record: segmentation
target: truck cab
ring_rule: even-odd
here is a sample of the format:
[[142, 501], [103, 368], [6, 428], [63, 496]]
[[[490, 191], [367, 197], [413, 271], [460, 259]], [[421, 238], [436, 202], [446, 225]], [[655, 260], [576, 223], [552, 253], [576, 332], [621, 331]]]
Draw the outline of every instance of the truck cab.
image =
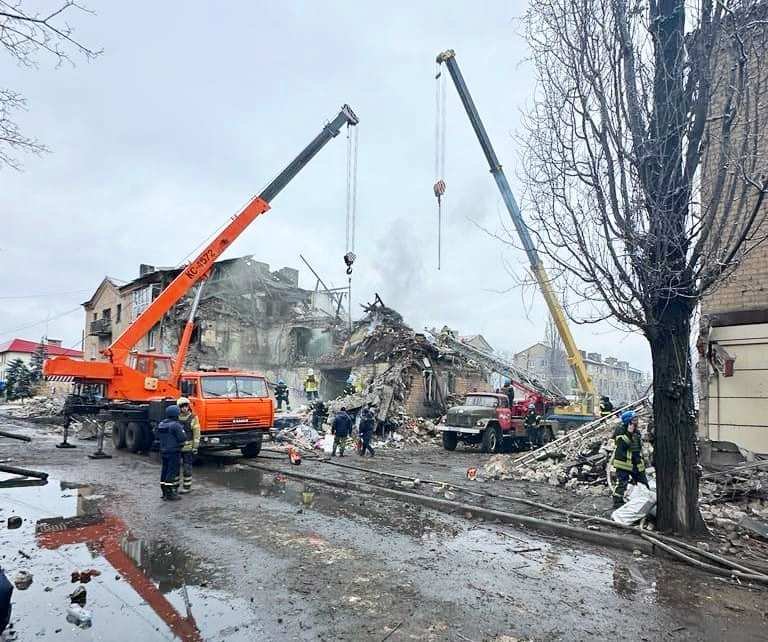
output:
[[269, 392], [265, 376], [251, 372], [224, 370], [188, 372], [182, 374], [180, 385], [182, 395], [188, 397], [201, 425], [201, 448], [216, 449], [239, 447], [246, 456], [255, 456], [260, 450], [263, 437], [268, 433], [274, 422], [274, 404]]
[[500, 452], [503, 438], [515, 438], [516, 429], [507, 395], [498, 393], [486, 393], [474, 392], [467, 395], [463, 404], [449, 409], [444, 420], [437, 428], [442, 432], [443, 445], [446, 450], [454, 450], [459, 441], [468, 444], [480, 444], [482, 452]]

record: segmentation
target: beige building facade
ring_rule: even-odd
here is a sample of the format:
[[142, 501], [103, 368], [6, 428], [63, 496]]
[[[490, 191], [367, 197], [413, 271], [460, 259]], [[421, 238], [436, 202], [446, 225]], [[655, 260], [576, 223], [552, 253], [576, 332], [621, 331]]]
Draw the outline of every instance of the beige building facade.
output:
[[[624, 405], [644, 396], [650, 383], [650, 377], [642, 371], [631, 366], [628, 362], [609, 356], [605, 358], [599, 353], [581, 351], [589, 374], [599, 395], [609, 396], [615, 406]], [[542, 381], [555, 386], [567, 395], [579, 395], [578, 385], [564, 353], [554, 357], [552, 348], [540, 342], [514, 355], [514, 365], [529, 372]]]

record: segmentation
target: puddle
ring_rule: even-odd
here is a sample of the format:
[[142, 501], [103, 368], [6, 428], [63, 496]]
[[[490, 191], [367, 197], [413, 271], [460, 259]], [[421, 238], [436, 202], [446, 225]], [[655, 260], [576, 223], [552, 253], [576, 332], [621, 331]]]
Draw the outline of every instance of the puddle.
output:
[[[120, 518], [99, 510], [100, 498], [89, 486], [77, 487], [50, 479], [47, 484], [0, 489], [0, 562], [11, 581], [18, 571], [27, 571], [34, 577], [28, 590], [14, 590], [12, 624], [20, 639], [45, 638], [114, 641], [129, 639], [144, 640], [198, 640], [211, 639], [252, 640], [262, 633], [256, 611], [250, 601], [232, 595], [215, 587], [216, 569], [170, 542], [141, 540], [134, 537]], [[79, 585], [86, 589], [85, 609], [92, 614], [92, 625], [81, 629], [66, 619], [70, 602], [69, 595]], [[92, 570], [97, 572], [90, 581], [81, 585], [71, 581], [72, 572]], [[12, 516], [22, 517], [22, 526], [16, 529], [7, 529], [7, 519]]]

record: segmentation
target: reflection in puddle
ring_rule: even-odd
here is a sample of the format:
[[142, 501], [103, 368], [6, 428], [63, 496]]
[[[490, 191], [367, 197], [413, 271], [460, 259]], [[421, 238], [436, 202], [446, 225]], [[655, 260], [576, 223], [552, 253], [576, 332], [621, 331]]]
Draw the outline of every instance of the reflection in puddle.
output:
[[[28, 590], [15, 592], [13, 622], [22, 639], [74, 631], [95, 640], [159, 640], [176, 639], [195, 641], [216, 637], [226, 630], [228, 639], [252, 639], [258, 628], [249, 602], [208, 587], [208, 581], [214, 570], [176, 546], [166, 542], [149, 542], [134, 538], [119, 517], [102, 513], [98, 506], [100, 497], [95, 495], [90, 487], [76, 487], [50, 479], [48, 484], [0, 489], [0, 518], [4, 521], [15, 514], [23, 519], [20, 529], [0, 531], [0, 550], [4, 551], [3, 566], [10, 575], [22, 569], [32, 573], [35, 579]], [[78, 585], [85, 589], [85, 609], [92, 614], [93, 625], [86, 634], [66, 619], [71, 594]], [[96, 570], [91, 580], [84, 584], [72, 584], [72, 573]]]

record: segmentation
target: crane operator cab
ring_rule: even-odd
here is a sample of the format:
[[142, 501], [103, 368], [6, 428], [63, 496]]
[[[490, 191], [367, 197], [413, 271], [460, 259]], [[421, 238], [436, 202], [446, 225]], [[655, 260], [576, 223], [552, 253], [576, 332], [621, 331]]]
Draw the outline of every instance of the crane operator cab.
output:
[[144, 375], [144, 390], [157, 390], [159, 380], [167, 381], [170, 377], [172, 370], [172, 357], [169, 355], [150, 353], [132, 353], [129, 357], [128, 362], [128, 366]]

